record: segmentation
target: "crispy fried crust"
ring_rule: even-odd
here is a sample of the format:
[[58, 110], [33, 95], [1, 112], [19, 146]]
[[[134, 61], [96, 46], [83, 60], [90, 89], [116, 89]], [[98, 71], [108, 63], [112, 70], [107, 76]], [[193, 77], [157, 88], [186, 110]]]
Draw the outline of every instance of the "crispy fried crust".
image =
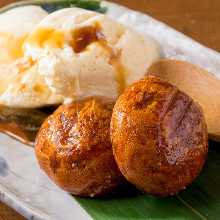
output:
[[203, 110], [207, 125], [209, 136], [212, 139], [220, 142], [220, 119], [220, 101], [220, 80], [212, 74], [201, 68], [185, 61], [164, 59], [154, 63], [150, 66], [148, 70], [148, 74], [151, 74], [169, 82], [176, 86], [182, 91], [191, 96], [194, 100], [200, 104]]
[[113, 191], [123, 182], [123, 177], [118, 169], [113, 156], [110, 138], [110, 122], [112, 113], [113, 103], [109, 101], [104, 102], [102, 98], [90, 98], [83, 101], [73, 103], [73, 104], [60, 106], [43, 124], [37, 136], [35, 150], [40, 166], [55, 183], [65, 190], [75, 195], [92, 197], [96, 196], [100, 196]]
[[111, 125], [111, 133], [114, 155], [117, 163], [121, 171], [126, 178], [140, 189], [148, 193], [159, 196], [167, 196], [175, 194], [191, 183], [200, 173], [205, 161], [208, 150], [207, 129], [203, 113], [199, 105], [188, 96], [170, 84], [155, 77], [149, 77], [139, 81], [128, 88], [119, 98], [114, 108]]

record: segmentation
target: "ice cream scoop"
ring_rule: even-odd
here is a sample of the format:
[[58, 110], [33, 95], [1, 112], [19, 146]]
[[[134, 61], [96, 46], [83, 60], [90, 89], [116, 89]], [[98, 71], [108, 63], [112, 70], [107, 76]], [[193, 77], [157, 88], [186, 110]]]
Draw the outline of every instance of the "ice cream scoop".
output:
[[[153, 41], [144, 38], [138, 33], [113, 20], [106, 16], [98, 13], [76, 8], [69, 8], [57, 11], [49, 15], [41, 21], [25, 39], [23, 43], [23, 56], [18, 60], [10, 72], [14, 73], [13, 79], [8, 80], [8, 83], [0, 94], [0, 104], [15, 107], [36, 107], [67, 102], [84, 98], [90, 96], [103, 96], [116, 99], [128, 85], [144, 76], [148, 68], [160, 55], [158, 47]], [[0, 74], [0, 81], [4, 75]], [[5, 71], [9, 71], [7, 67]]]

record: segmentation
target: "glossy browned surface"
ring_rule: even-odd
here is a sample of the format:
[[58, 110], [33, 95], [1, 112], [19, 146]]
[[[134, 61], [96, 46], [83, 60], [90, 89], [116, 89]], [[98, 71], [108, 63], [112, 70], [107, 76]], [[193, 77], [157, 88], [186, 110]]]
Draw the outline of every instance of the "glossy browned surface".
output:
[[[169, 0], [169, 6], [167, 6], [167, 1], [163, 0], [140, 0], [136, 1], [132, 0], [112, 0], [115, 2], [125, 5], [129, 7], [140, 11], [145, 12], [162, 21], [166, 23], [180, 31], [192, 37], [202, 43], [220, 52], [220, 31], [219, 27], [220, 21], [220, 1], [218, 0], [206, 1], [208, 0], [200, 0], [198, 4], [198, 0]], [[0, 220], [19, 220], [23, 218], [15, 214], [15, 212], [1, 203], [0, 204]], [[0, 0], [0, 6], [1, 6], [13, 1], [15, 0]]]
[[72, 103], [74, 104], [60, 106], [43, 124], [38, 134], [36, 141], [35, 150], [40, 166], [55, 183], [65, 190], [75, 195], [92, 197], [104, 195], [115, 190], [124, 180], [116, 165], [113, 155], [109, 129], [114, 102], [108, 101], [101, 98], [90, 98], [83, 101]]
[[111, 126], [112, 141], [114, 154], [117, 163], [121, 171], [126, 178], [140, 189], [146, 192], [154, 195], [163, 196], [173, 195], [183, 189], [193, 181], [199, 174], [204, 164], [206, 157], [208, 148], [206, 123], [201, 108], [189, 97], [170, 84], [155, 77], [148, 77], [130, 86], [119, 98], [114, 107]]
[[[220, 141], [220, 121], [215, 119], [220, 118], [220, 80], [213, 75], [202, 69], [190, 63], [182, 61], [171, 60], [165, 59], [154, 63], [148, 70], [148, 73], [160, 77], [160, 78], [169, 82], [176, 86], [190, 96], [202, 106], [206, 120], [209, 136], [210, 138], [215, 140]], [[193, 83], [192, 87], [192, 81], [197, 83]]]

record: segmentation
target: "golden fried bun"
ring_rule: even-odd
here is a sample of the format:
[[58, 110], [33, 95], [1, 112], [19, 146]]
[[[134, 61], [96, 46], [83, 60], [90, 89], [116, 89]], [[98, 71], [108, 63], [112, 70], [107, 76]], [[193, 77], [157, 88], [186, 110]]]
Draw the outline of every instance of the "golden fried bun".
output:
[[203, 110], [207, 125], [209, 136], [212, 139], [220, 142], [220, 119], [220, 101], [220, 79], [215, 76], [214, 74], [210, 73], [203, 69], [193, 64], [184, 61], [164, 59], [154, 63], [148, 70], [148, 74], [152, 74], [163, 79], [176, 86], [191, 97], [200, 104]]
[[38, 161], [40, 166], [55, 183], [63, 189], [75, 195], [92, 197], [99, 196], [112, 192], [123, 182], [123, 177], [118, 169], [113, 156], [112, 147], [110, 139], [110, 122], [114, 103], [105, 100], [101, 98], [88, 98], [88, 99], [70, 104], [61, 106], [44, 122], [37, 136], [35, 150]]
[[205, 121], [201, 107], [188, 96], [170, 84], [155, 77], [148, 77], [131, 85], [119, 98], [114, 108], [111, 124], [111, 135], [114, 155], [120, 170], [127, 180], [134, 184], [138, 188], [150, 194], [158, 196], [169, 196], [177, 193], [191, 183], [200, 173], [205, 162], [208, 150], [207, 130]]

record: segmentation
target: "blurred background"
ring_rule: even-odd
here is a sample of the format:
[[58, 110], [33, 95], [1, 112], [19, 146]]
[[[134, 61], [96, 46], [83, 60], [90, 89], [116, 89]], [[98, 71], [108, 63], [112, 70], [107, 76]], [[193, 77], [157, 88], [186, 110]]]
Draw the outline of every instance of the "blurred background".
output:
[[[204, 45], [220, 52], [220, 0], [168, 0], [170, 1], [164, 0], [113, 0], [111, 1], [145, 13], [159, 20], [164, 22], [179, 31], [203, 44]], [[24, 220], [24, 218], [8, 207], [0, 202], [0, 220]], [[15, 1], [12, 0], [0, 0], [0, 7]]]

